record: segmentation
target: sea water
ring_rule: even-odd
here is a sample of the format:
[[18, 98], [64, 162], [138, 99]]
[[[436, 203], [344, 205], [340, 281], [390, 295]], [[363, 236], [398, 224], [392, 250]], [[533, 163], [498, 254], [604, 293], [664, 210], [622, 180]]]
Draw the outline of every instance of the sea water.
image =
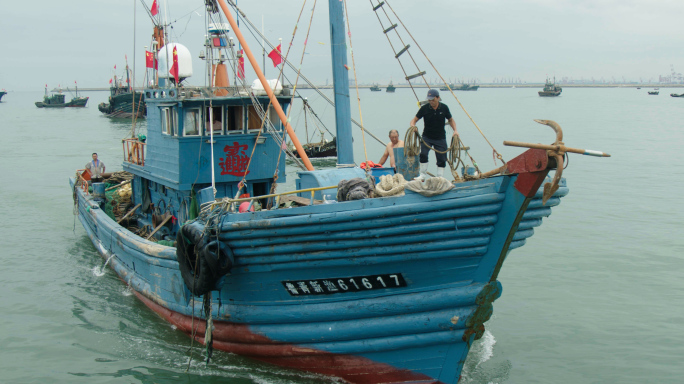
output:
[[[451, 108], [460, 134], [482, 171], [496, 167], [492, 149], [478, 132], [478, 126], [507, 161], [523, 150], [503, 147], [502, 140], [550, 143], [556, 138], [550, 128], [535, 123], [532, 119], [551, 119], [561, 124], [567, 146], [609, 152], [611, 159], [571, 155], [564, 173], [571, 191], [523, 247], [510, 253], [498, 278], [503, 286], [503, 296], [494, 303], [494, 314], [483, 337], [474, 344], [463, 371], [463, 383], [611, 383], [680, 382], [684, 374], [684, 272], [683, 206], [679, 198], [684, 188], [683, 121], [684, 99], [666, 96], [684, 91], [676, 88], [653, 97], [633, 88], [586, 89], [566, 88], [559, 98], [539, 98], [534, 88], [481, 89], [476, 92], [455, 93], [477, 125], [473, 124], [452, 96], [442, 91], [442, 101]], [[106, 119], [97, 111], [97, 103], [107, 100], [107, 92], [91, 92], [87, 109], [37, 109], [32, 103], [43, 98], [40, 92], [10, 92], [0, 103], [0, 195], [1, 235], [0, 302], [0, 369], [2, 382], [109, 383], [306, 383], [332, 382], [317, 375], [273, 367], [231, 354], [217, 352], [207, 367], [202, 359], [204, 349], [145, 307], [109, 268], [99, 274], [104, 263], [73, 213], [73, 199], [67, 180], [97, 152], [108, 172], [121, 170], [123, 138], [130, 136], [131, 121]], [[418, 105], [412, 91], [398, 88], [395, 94], [359, 92], [364, 127], [387, 143], [389, 129], [398, 129], [402, 139]], [[380, 159], [384, 146], [354, 126], [355, 162]], [[334, 132], [334, 111], [316, 93], [305, 91], [327, 128]], [[295, 103], [290, 117], [304, 137], [301, 104]], [[292, 189], [297, 169], [288, 162], [287, 181], [277, 191]], [[354, 89], [350, 92], [355, 119], [361, 122]], [[334, 160], [313, 161], [319, 167], [334, 167]], [[144, 119], [136, 129], [146, 131]], [[432, 156], [429, 171], [436, 170]], [[418, 89], [419, 99], [427, 92]]]

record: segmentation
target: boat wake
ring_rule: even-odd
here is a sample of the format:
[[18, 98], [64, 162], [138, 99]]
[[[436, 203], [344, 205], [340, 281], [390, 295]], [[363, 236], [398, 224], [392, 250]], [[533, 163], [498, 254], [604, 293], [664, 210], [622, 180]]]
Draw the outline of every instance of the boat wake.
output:
[[123, 296], [128, 297], [133, 295], [133, 292], [130, 286], [127, 285], [125, 289], [122, 292]]
[[494, 356], [494, 348], [496, 340], [493, 334], [486, 330], [482, 338], [473, 344], [463, 368], [461, 379], [458, 384], [465, 384], [484, 383], [493, 384], [505, 382], [508, 378], [512, 365], [510, 361], [506, 359], [492, 359]]
[[105, 272], [105, 270], [103, 266], [96, 266], [91, 269], [91, 270], [94, 276], [99, 277], [104, 276]]
[[105, 274], [106, 268], [114, 254], [111, 254], [107, 259], [105, 263], [100, 267], [97, 266], [92, 269], [93, 274], [97, 277], [101, 277]]
[[478, 356], [478, 361], [476, 367], [489, 360], [494, 355], [493, 351], [496, 340], [491, 332], [487, 330], [483, 335], [478, 346], [476, 356]]

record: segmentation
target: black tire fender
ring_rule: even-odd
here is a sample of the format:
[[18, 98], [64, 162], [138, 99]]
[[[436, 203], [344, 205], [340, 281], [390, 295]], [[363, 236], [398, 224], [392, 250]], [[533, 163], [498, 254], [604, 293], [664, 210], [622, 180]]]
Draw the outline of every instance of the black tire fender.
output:
[[194, 222], [183, 226], [178, 232], [177, 237], [177, 249], [176, 254], [180, 272], [186, 286], [193, 295], [201, 296], [215, 288], [217, 280], [211, 268], [199, 251], [202, 250], [205, 244], [204, 237], [204, 226], [198, 222]]
[[228, 245], [223, 242], [215, 240], [208, 243], [202, 248], [201, 255], [212, 270], [215, 278], [218, 279], [230, 272], [234, 263], [234, 254]]

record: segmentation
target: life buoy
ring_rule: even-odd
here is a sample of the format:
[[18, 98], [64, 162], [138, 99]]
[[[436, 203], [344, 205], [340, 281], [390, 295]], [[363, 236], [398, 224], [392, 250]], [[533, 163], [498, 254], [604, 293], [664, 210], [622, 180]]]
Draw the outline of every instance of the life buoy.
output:
[[128, 155], [128, 162], [133, 163], [138, 165], [142, 165], [142, 151], [143, 153], [142, 143], [138, 142], [133, 142]]

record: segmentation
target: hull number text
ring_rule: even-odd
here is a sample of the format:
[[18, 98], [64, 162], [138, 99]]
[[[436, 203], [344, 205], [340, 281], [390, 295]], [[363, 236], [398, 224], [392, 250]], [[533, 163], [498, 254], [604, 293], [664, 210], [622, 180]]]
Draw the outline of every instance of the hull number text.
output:
[[306, 280], [288, 281], [282, 281], [282, 284], [291, 296], [318, 295], [353, 292], [403, 287], [407, 285], [401, 273], [347, 277]]

